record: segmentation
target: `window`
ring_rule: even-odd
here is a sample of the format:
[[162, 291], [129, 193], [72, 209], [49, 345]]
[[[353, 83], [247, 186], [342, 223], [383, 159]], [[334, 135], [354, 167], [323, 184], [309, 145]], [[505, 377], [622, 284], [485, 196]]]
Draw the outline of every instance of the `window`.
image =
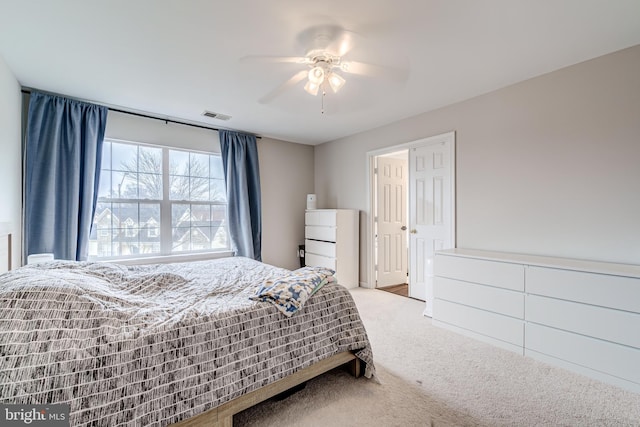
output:
[[98, 199], [89, 246], [89, 256], [93, 258], [123, 258], [135, 256], [152, 256], [194, 252], [229, 250], [226, 217], [226, 196], [221, 156], [214, 154], [181, 150], [113, 140], [104, 140]]

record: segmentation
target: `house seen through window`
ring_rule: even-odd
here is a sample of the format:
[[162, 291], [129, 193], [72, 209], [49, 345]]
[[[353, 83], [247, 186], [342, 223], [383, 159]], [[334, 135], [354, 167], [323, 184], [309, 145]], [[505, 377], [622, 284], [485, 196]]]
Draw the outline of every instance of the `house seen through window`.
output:
[[229, 250], [226, 215], [226, 200], [222, 161], [220, 155], [111, 140], [104, 140], [98, 199], [89, 245], [89, 256], [93, 258], [121, 258], [195, 252]]

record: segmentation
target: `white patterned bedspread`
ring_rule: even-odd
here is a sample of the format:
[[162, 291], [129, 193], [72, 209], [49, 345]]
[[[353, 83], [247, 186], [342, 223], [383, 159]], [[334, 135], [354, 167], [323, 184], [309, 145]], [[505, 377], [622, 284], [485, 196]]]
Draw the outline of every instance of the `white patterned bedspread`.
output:
[[367, 365], [365, 376], [373, 375], [373, 361], [368, 339], [351, 295], [344, 287], [329, 283], [307, 301], [306, 305], [289, 319], [269, 303], [248, 299], [265, 280], [277, 278], [291, 271], [243, 258], [233, 257], [210, 261], [133, 267], [102, 263], [59, 261], [28, 266], [0, 275], [0, 404], [71, 404], [71, 426], [165, 425], [194, 416], [342, 351], [353, 350]]

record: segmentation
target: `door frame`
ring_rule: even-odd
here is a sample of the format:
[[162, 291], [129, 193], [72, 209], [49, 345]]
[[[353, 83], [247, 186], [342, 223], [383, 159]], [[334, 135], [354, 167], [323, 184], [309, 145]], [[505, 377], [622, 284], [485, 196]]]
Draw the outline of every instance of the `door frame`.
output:
[[[388, 154], [402, 150], [409, 150], [412, 148], [436, 143], [445, 138], [450, 138], [451, 144], [450, 148], [451, 162], [451, 210], [452, 236], [453, 248], [457, 247], [456, 234], [457, 227], [456, 220], [456, 160], [455, 156], [456, 150], [456, 144], [455, 131], [451, 131], [445, 133], [401, 144], [370, 151], [366, 153], [367, 157], [366, 159], [367, 189], [366, 193], [368, 209], [368, 214], [366, 243], [367, 269], [368, 279], [366, 283], [360, 283], [360, 286], [372, 289], [376, 288], [375, 250], [374, 239], [375, 220], [374, 216], [375, 208], [375, 198], [373, 194], [375, 187], [376, 180], [375, 171], [375, 158], [381, 155]], [[407, 202], [409, 202], [410, 193], [408, 194]], [[407, 223], [407, 227], [411, 226]]]

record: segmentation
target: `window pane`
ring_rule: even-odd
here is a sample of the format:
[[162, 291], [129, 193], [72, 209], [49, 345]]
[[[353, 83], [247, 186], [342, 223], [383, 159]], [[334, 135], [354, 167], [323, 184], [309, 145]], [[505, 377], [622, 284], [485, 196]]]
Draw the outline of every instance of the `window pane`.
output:
[[112, 142], [112, 169], [120, 171], [137, 171], [138, 167], [137, 165], [138, 151], [138, 147], [135, 145]]
[[210, 190], [209, 199], [210, 201], [219, 202], [226, 202], [226, 191], [225, 184], [224, 180], [216, 179], [211, 179], [209, 185], [210, 185], [209, 192]]
[[158, 227], [160, 223], [160, 205], [156, 203], [140, 203], [139, 213], [140, 223], [142, 227]]
[[142, 199], [153, 199], [157, 200], [162, 199], [162, 174], [140, 173], [138, 176], [139, 198]]
[[96, 210], [89, 242], [89, 255], [100, 257], [111, 256], [112, 219], [112, 214], [111, 203], [102, 203], [98, 202], [96, 206]]
[[221, 156], [217, 155], [210, 155], [210, 177], [213, 178], [220, 179], [224, 180], [224, 174], [222, 161]]
[[209, 205], [192, 205], [191, 209], [192, 215], [192, 220], [191, 225], [194, 227], [209, 227], [211, 222], [211, 218], [210, 214], [211, 214]]
[[170, 175], [170, 200], [189, 200], [189, 176], [174, 175]]
[[190, 177], [190, 195], [189, 200], [196, 201], [206, 201], [209, 197], [209, 183], [207, 178], [202, 178]]
[[191, 217], [190, 205], [186, 204], [172, 204], [172, 222], [172, 228], [179, 227], [190, 227], [191, 223]]
[[155, 254], [160, 253], [160, 203], [118, 203], [98, 202], [96, 210], [96, 214], [94, 218], [94, 226], [90, 240], [90, 255], [100, 257], [107, 257], [128, 256], [142, 254]]
[[226, 225], [226, 205], [211, 205], [212, 231], [212, 249], [228, 249], [229, 245], [227, 237], [228, 235]]
[[139, 229], [138, 236], [139, 254], [152, 254], [160, 252], [160, 205], [156, 203], [141, 203], [139, 210]]
[[112, 249], [114, 252], [111, 256], [129, 256], [138, 254], [137, 236], [138, 228], [137, 228], [139, 212], [138, 211], [139, 205], [136, 203], [112, 203], [114, 219], [113, 220], [114, 231], [112, 240], [113, 242]]
[[172, 204], [172, 252], [182, 252], [191, 250], [191, 240], [192, 224], [197, 223], [197, 218], [198, 212], [194, 213], [191, 204]]
[[114, 198], [123, 198], [138, 199], [138, 191], [137, 174], [134, 172], [118, 172], [114, 171], [112, 174], [112, 178], [111, 191]]
[[189, 251], [191, 246], [190, 245], [190, 227], [179, 227], [172, 229], [172, 251], [175, 252]]
[[173, 175], [178, 175], [189, 176], [189, 153], [185, 151], [175, 150], [169, 150], [169, 160], [170, 168], [169, 173]]
[[162, 149], [158, 148], [140, 146], [139, 151], [138, 172], [158, 174], [162, 174]]
[[191, 244], [192, 250], [199, 250], [199, 251], [211, 249], [211, 227], [200, 227], [192, 229]]
[[111, 190], [111, 171], [102, 169], [100, 175], [100, 179], [99, 183], [98, 196], [100, 198], [112, 197]]
[[188, 200], [189, 192], [189, 152], [174, 150], [169, 150], [169, 170], [170, 192], [170, 200]]
[[190, 153], [190, 171], [189, 175], [192, 177], [198, 177], [207, 178], [209, 175], [209, 154], [194, 153]]
[[228, 232], [226, 226], [221, 224], [217, 227], [212, 227], [212, 233], [213, 237], [212, 242], [211, 249], [219, 249], [217, 250], [229, 249], [228, 238]]
[[[197, 251], [216, 249], [228, 249], [225, 221], [226, 215], [226, 206], [222, 205], [198, 204], [173, 204], [172, 209], [172, 252]], [[180, 215], [179, 219], [176, 217]]]

